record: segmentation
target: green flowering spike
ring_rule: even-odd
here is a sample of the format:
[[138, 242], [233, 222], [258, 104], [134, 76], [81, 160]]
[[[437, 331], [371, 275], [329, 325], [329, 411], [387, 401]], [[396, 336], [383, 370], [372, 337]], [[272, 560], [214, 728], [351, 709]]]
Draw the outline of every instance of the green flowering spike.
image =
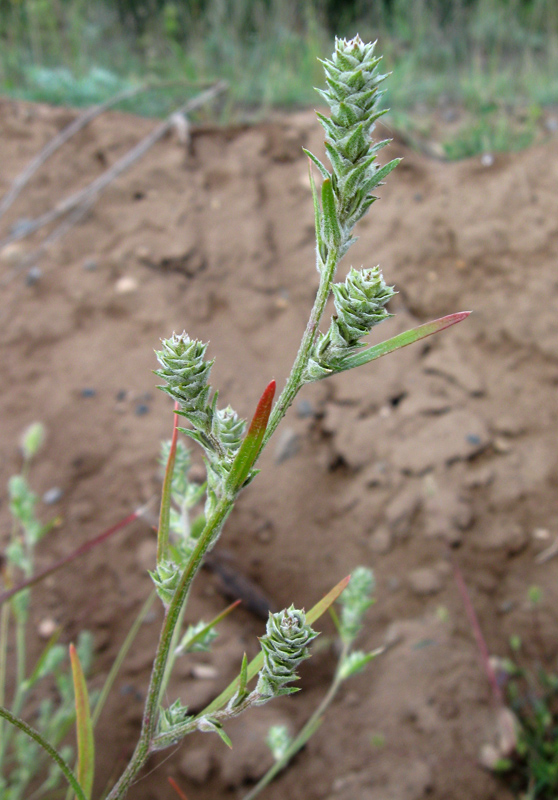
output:
[[229, 405], [224, 409], [218, 410], [213, 419], [213, 433], [229, 456], [235, 454], [241, 445], [246, 425], [246, 421], [239, 417], [231, 407]]
[[341, 680], [345, 680], [350, 677], [362, 671], [371, 660], [375, 657], [376, 653], [365, 653], [361, 651], [353, 651], [347, 655], [340, 665], [338, 675]]
[[275, 761], [278, 762], [285, 757], [292, 742], [292, 739], [286, 726], [284, 725], [274, 725], [269, 730], [266, 739], [266, 743], [270, 749]]
[[386, 284], [379, 267], [359, 271], [352, 268], [343, 284], [334, 284], [332, 288], [337, 315], [333, 317], [328, 332], [319, 336], [312, 353], [305, 375], [305, 381], [309, 382], [326, 377], [339, 369], [345, 359], [363, 346], [361, 338], [367, 335], [373, 327], [390, 316], [385, 306], [395, 293], [394, 289]]
[[189, 652], [208, 652], [218, 635], [214, 627], [206, 625], [202, 620], [197, 623], [189, 626], [176, 649], [176, 653], [180, 655]]
[[21, 439], [21, 447], [24, 458], [27, 461], [31, 460], [38, 452], [44, 443], [45, 437], [45, 429], [43, 424], [39, 422], [35, 422], [28, 426], [24, 432]]
[[171, 732], [175, 727], [193, 719], [193, 717], [188, 714], [188, 708], [182, 704], [178, 698], [173, 704], [165, 708], [161, 708], [158, 725], [158, 731], [161, 733]]
[[210, 389], [208, 382], [210, 371], [214, 362], [204, 360], [205, 354], [208, 344], [195, 340], [191, 340], [185, 332], [179, 335], [175, 334], [170, 338], [162, 341], [162, 351], [155, 351], [162, 368], [154, 372], [165, 381], [168, 385], [159, 387], [179, 403], [182, 413], [196, 426], [206, 427], [211, 421], [211, 408], [208, 404]]
[[164, 560], [157, 565], [156, 571], [149, 571], [158, 595], [166, 608], [172, 600], [175, 591], [180, 579], [181, 571], [178, 565], [172, 561]]
[[275, 614], [270, 613], [266, 629], [266, 634], [260, 640], [264, 662], [264, 666], [260, 672], [255, 692], [259, 697], [258, 703], [264, 702], [273, 697], [292, 693], [297, 690], [285, 685], [297, 679], [296, 670], [301, 662], [309, 656], [308, 646], [318, 634], [306, 622], [304, 611], [295, 609], [291, 604], [291, 607]]
[[360, 339], [368, 334], [372, 328], [390, 316], [384, 307], [395, 294], [394, 288], [386, 285], [381, 272], [378, 267], [374, 268], [358, 271], [352, 268], [343, 284], [334, 284], [332, 288], [337, 317], [334, 317], [335, 335], [339, 340], [339, 346], [352, 347], [356, 346], [361, 347]]
[[358, 566], [351, 575], [351, 580], [339, 599], [341, 607], [340, 630], [341, 636], [344, 641], [353, 641], [362, 626], [362, 619], [366, 611], [375, 601], [371, 598], [375, 588], [375, 579], [372, 571], [366, 567]]
[[352, 242], [350, 234], [353, 227], [368, 209], [372, 201], [369, 194], [398, 163], [400, 159], [395, 159], [381, 169], [375, 163], [377, 152], [388, 142], [384, 141], [373, 145], [370, 137], [376, 121], [386, 110], [377, 108], [383, 93], [379, 87], [386, 76], [379, 73], [378, 68], [380, 58], [374, 56], [374, 43], [363, 43], [358, 34], [353, 40], [337, 39], [332, 59], [323, 61], [326, 75], [327, 90], [317, 90], [331, 109], [331, 116], [317, 115], [326, 133], [326, 149], [332, 168], [331, 176], [321, 164], [317, 164], [326, 180], [330, 177], [334, 196], [337, 220], [342, 233], [340, 256], [346, 251]]

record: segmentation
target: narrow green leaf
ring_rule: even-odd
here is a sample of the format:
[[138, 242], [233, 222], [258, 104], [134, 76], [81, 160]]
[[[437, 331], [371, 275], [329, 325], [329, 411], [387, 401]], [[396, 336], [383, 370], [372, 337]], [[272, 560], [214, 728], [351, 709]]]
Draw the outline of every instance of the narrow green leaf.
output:
[[24, 683], [24, 690], [29, 691], [42, 676], [44, 667], [48, 657], [52, 649], [56, 643], [62, 631], [62, 627], [58, 627], [53, 633], [38, 659], [31, 674]]
[[192, 646], [204, 638], [210, 629], [214, 627], [233, 611], [242, 601], [238, 599], [221, 612], [210, 622], [206, 625], [194, 635], [189, 638], [184, 636], [177, 648], [176, 652], [185, 653], [191, 650]]
[[75, 696], [78, 757], [78, 779], [82, 787], [87, 800], [90, 800], [94, 775], [94, 738], [90, 710], [89, 698], [85, 679], [76, 649], [73, 644], [70, 644], [70, 655]]
[[248, 679], [248, 664], [247, 657], [246, 653], [244, 653], [242, 661], [240, 673], [239, 678], [239, 695], [244, 696], [247, 690], [246, 688]]
[[232, 742], [224, 730], [222, 726], [221, 722], [212, 718], [206, 718], [204, 721], [204, 726], [200, 729], [206, 732], [214, 732], [218, 734], [222, 740], [228, 747], [232, 749]]
[[19, 718], [13, 715], [9, 710], [0, 705], [0, 717], [2, 717], [20, 730], [26, 735], [37, 743], [57, 765], [60, 769], [71, 787], [75, 793], [77, 800], [89, 800], [67, 763], [61, 757], [55, 749], [43, 738], [41, 734]]
[[230, 738], [226, 733], [223, 728], [219, 727], [216, 727], [215, 730], [225, 744], [231, 749], [233, 748], [232, 742]]
[[452, 314], [424, 324], [394, 337], [390, 339], [345, 358], [335, 366], [335, 371], [340, 372], [363, 365], [387, 354], [402, 348], [445, 329], [467, 318], [471, 312], [467, 311]]
[[338, 221], [334, 195], [332, 185], [330, 179], [325, 179], [322, 185], [322, 211], [323, 233], [327, 246], [338, 246], [341, 241], [341, 232]]
[[[350, 576], [347, 576], [328, 592], [306, 615], [306, 622], [311, 625], [324, 614], [333, 603], [341, 594], [347, 586], [350, 580]], [[198, 718], [208, 715], [223, 707], [238, 690], [240, 683], [240, 675], [231, 682], [231, 683], [223, 692], [198, 715]], [[261, 669], [263, 665], [263, 653], [261, 652], [248, 664], [247, 673], [247, 683], [255, 677]]]
[[320, 172], [323, 178], [326, 179], [330, 178], [331, 176], [329, 172], [322, 162], [313, 154], [305, 148], [303, 148], [303, 152], [307, 155], [309, 159], [313, 162]]
[[233, 495], [240, 490], [247, 479], [258, 455], [270, 415], [276, 387], [276, 383], [273, 379], [265, 389], [260, 399], [248, 431], [234, 460], [227, 481], [226, 488], [229, 494]]
[[165, 473], [161, 501], [157, 540], [157, 566], [163, 559], [167, 558], [169, 541], [170, 519], [170, 515], [172, 495], [172, 483], [175, 465], [178, 431], [178, 424], [179, 418], [176, 412], [179, 408], [179, 403], [175, 400], [175, 409], [173, 431]]
[[100, 716], [114, 682], [130, 648], [134, 641], [141, 626], [150, 610], [157, 595], [154, 589], [140, 610], [115, 658], [95, 704], [94, 710], [92, 716], [92, 724], [94, 728]]
[[374, 188], [380, 185], [390, 172], [397, 167], [402, 160], [402, 158], [395, 158], [383, 167], [377, 170], [363, 188], [368, 193]]
[[[322, 242], [321, 231], [321, 211], [317, 192], [313, 175], [312, 172], [311, 165], [309, 162], [309, 178], [313, 200], [315, 220], [315, 231], [317, 242], [317, 252], [320, 254]], [[320, 255], [319, 263], [323, 268], [323, 262]], [[320, 266], [317, 271], [321, 272]]]

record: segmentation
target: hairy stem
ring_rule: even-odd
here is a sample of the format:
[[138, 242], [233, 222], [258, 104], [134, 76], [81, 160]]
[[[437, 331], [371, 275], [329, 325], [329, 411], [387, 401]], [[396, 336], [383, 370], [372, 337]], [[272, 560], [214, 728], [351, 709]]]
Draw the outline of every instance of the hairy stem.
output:
[[221, 498], [212, 517], [208, 520], [181, 578], [167, 611], [161, 632], [150, 681], [139, 740], [132, 758], [123, 774], [108, 796], [107, 800], [119, 800], [124, 797], [135, 777], [146, 761], [150, 753], [153, 740], [155, 736], [162, 685], [164, 680], [167, 662], [170, 654], [175, 630], [182, 616], [182, 610], [191, 584], [201, 565], [202, 560], [212, 542], [221, 529], [233, 506], [235, 499]]
[[319, 286], [311, 313], [294, 363], [284, 388], [272, 411], [260, 451], [261, 453], [286, 413], [303, 384], [302, 376], [307, 365], [325, 307], [331, 291], [331, 287], [339, 259], [339, 248], [331, 247], [321, 274]]
[[[6, 665], [8, 642], [8, 632], [10, 607], [7, 603], [0, 611], [0, 706], [3, 706], [5, 702], [6, 678]], [[0, 717], [0, 774], [3, 774], [3, 763], [5, 750], [4, 719]]]
[[0, 706], [0, 717], [4, 718], [14, 726], [18, 728], [29, 737], [39, 744], [40, 746], [58, 766], [73, 789], [78, 800], [87, 800], [84, 793], [75, 776], [67, 764], [50, 744], [35, 730], [22, 720], [15, 716], [5, 708]]
[[321, 724], [323, 715], [335, 697], [342, 681], [340, 668], [350, 648], [350, 643], [344, 643], [339, 659], [336, 674], [328, 691], [319, 705], [296, 737], [292, 741], [282, 757], [278, 759], [275, 763], [242, 800], [253, 800], [287, 765], [290, 761], [307, 742]]

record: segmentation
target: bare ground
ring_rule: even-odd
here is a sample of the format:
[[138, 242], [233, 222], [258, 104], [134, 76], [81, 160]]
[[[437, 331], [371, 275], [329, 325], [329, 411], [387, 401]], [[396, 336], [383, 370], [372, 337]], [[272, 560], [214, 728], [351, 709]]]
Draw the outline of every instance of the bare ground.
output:
[[[420, 800], [505, 800], [511, 793], [478, 763], [479, 749], [494, 738], [497, 714], [455, 580], [453, 562], [462, 570], [491, 653], [507, 656], [511, 634], [522, 636], [525, 659], [555, 665], [557, 650], [558, 561], [536, 559], [558, 537], [558, 439], [556, 394], [558, 382], [558, 140], [511, 157], [443, 164], [409, 151], [395, 139], [388, 154], [405, 156], [364, 223], [343, 267], [378, 264], [399, 292], [393, 304], [394, 318], [377, 329], [378, 340], [436, 316], [472, 308], [469, 320], [431, 340], [303, 391], [261, 462], [262, 473], [242, 497], [217, 549], [230, 567], [249, 578], [278, 608], [294, 602], [307, 608], [357, 564], [373, 566], [379, 587], [360, 646], [370, 648], [389, 642], [389, 650], [343, 689], [324, 724], [290, 769], [265, 793], [272, 800]], [[19, 465], [18, 443], [21, 430], [37, 418], [47, 425], [48, 443], [32, 474], [39, 493], [60, 486], [62, 499], [42, 514], [60, 513], [63, 523], [40, 548], [39, 566], [45, 566], [159, 494], [158, 443], [171, 432], [170, 400], [155, 389], [153, 349], [175, 330], [209, 341], [220, 399], [248, 417], [272, 376], [282, 385], [292, 361], [315, 293], [313, 215], [303, 145], [320, 152], [320, 129], [310, 111], [247, 129], [195, 131], [189, 150], [170, 135], [106, 192], [85, 218], [41, 258], [36, 282], [14, 267], [40, 243], [31, 238], [0, 252], [2, 272], [0, 335], [1, 532], [9, 531], [5, 485]], [[140, 521], [36, 589], [33, 624], [50, 616], [64, 626], [63, 641], [71, 641], [83, 626], [94, 632], [97, 653], [92, 684], [99, 687], [151, 584], [145, 572], [154, 563], [154, 533]], [[303, 670], [302, 693], [230, 725], [232, 753], [217, 738], [197, 734], [130, 791], [131, 800], [174, 798], [166, 777], [173, 776], [190, 799], [239, 798], [271, 762], [260, 737], [278, 719], [297, 730], [328, 688], [336, 658], [326, 641]], [[96, 120], [47, 163], [4, 221], [4, 235], [17, 220], [36, 216], [104, 170], [152, 128], [152, 122], [113, 112]], [[100, 723], [96, 794], [122, 769], [137, 732], [160, 616], [159, 610], [141, 632]], [[197, 708], [216, 695], [237, 671], [243, 651], [254, 654], [265, 623], [246, 609], [229, 618], [212, 656], [202, 659], [214, 670], [192, 671], [192, 662], [181, 663], [171, 690]], [[46, 141], [73, 117], [73, 111], [1, 101], [1, 193]], [[224, 606], [218, 576], [203, 572], [195, 587], [188, 616], [210, 618]], [[531, 584], [542, 587], [544, 601], [535, 626], [526, 591]]]

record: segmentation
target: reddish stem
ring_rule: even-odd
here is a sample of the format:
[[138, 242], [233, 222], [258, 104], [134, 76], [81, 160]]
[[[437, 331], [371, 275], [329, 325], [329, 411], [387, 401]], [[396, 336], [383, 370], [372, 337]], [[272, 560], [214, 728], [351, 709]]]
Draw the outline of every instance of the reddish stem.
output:
[[181, 800], [187, 800], [187, 798], [183, 791], [180, 788], [176, 782], [172, 777], [168, 777], [168, 781], [172, 788], [173, 788], [180, 799]]
[[122, 529], [141, 516], [141, 511], [135, 511], [99, 535], [88, 541], [83, 544], [75, 550], [48, 567], [1, 594], [0, 595], [0, 606], [16, 594], [23, 590], [36, 584], [62, 567], [89, 551], [103, 542], [115, 533]]
[[461, 595], [465, 610], [467, 616], [475, 637], [483, 666], [491, 687], [494, 700], [499, 706], [504, 704], [503, 696], [494, 670], [491, 664], [488, 647], [485, 639], [468, 590], [463, 574], [456, 561], [452, 559], [456, 584]]

